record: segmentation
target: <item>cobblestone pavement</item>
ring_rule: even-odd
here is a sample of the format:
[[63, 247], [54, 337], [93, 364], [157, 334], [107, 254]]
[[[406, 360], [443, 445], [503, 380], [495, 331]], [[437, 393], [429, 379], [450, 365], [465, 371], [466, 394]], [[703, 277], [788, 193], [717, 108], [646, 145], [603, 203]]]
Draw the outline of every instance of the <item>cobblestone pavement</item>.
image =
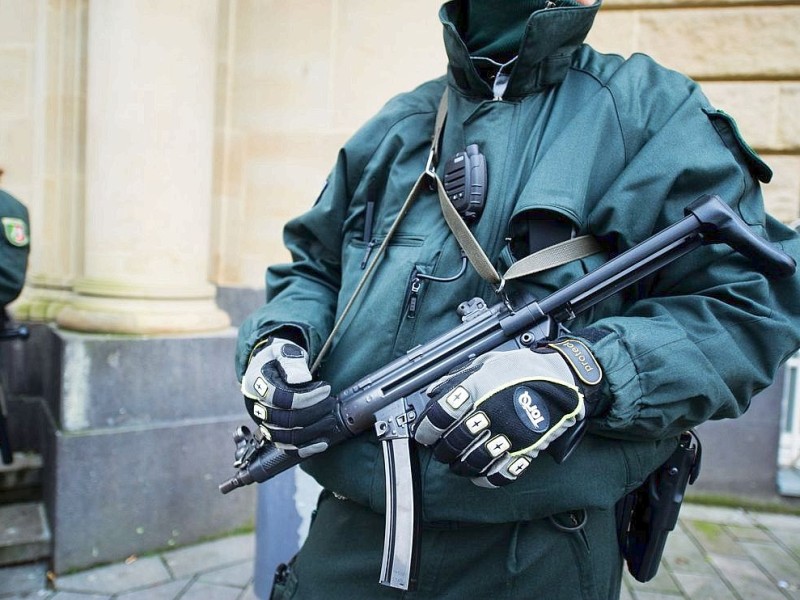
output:
[[[789, 516], [687, 504], [682, 508], [679, 526], [669, 537], [662, 565], [656, 577], [646, 584], [639, 583], [626, 574], [621, 600], [771, 600], [800, 599], [800, 516]], [[48, 580], [45, 566], [40, 564], [0, 568], [0, 598], [4, 600], [256, 600], [252, 587], [254, 543], [254, 534], [231, 537], [76, 573]]]

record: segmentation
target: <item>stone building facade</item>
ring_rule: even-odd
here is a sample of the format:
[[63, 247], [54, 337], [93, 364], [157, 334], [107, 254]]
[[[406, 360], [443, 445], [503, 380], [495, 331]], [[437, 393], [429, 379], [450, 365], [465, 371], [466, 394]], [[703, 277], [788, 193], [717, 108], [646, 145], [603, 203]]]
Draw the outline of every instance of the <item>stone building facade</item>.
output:
[[[175, 543], [185, 543], [250, 523], [253, 491], [241, 491], [235, 500], [217, 498], [216, 482], [228, 474], [232, 453], [228, 432], [243, 418], [232, 366], [235, 325], [262, 300], [264, 266], [287, 258], [280, 238], [283, 223], [313, 203], [341, 144], [391, 96], [445, 72], [437, 0], [374, 1], [346, 0], [0, 0], [0, 166], [6, 171], [1, 185], [27, 203], [32, 218], [32, 252], [27, 289], [14, 307], [16, 317], [39, 324], [24, 351], [25, 373], [10, 377], [19, 396], [39, 398], [49, 424], [37, 444], [45, 456], [47, 507], [54, 533], [54, 558], [57, 571], [84, 566]], [[800, 3], [795, 0], [605, 0], [588, 41], [600, 50], [625, 55], [640, 51], [702, 82], [711, 101], [735, 117], [745, 137], [775, 171], [774, 181], [764, 189], [769, 211], [787, 223], [800, 217]], [[124, 519], [108, 509], [109, 500], [126, 504]], [[152, 517], [177, 511], [197, 518]]]

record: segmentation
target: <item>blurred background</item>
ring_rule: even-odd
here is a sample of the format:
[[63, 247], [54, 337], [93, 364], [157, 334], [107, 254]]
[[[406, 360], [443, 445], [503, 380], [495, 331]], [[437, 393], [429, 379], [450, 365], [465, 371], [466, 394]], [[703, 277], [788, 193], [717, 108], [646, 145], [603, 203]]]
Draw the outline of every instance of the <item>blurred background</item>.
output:
[[[258, 498], [253, 486], [222, 497], [216, 485], [233, 473], [231, 431], [246, 420], [232, 363], [237, 324], [262, 302], [265, 266], [288, 259], [280, 241], [283, 223], [312, 205], [343, 142], [390, 98], [446, 71], [437, 0], [0, 0], [0, 166], [5, 172], [0, 185], [30, 208], [32, 243], [27, 287], [11, 308], [15, 318], [31, 326], [31, 338], [3, 345], [1, 358], [16, 463], [4, 471], [2, 503], [32, 503], [46, 521], [47, 538], [30, 557], [49, 559], [56, 574], [252, 528]], [[776, 173], [764, 193], [769, 212], [788, 224], [800, 216], [800, 2], [745, 0], [606, 0], [587, 41], [601, 51], [620, 54], [643, 52], [701, 82], [712, 103], [734, 116], [744, 137]], [[692, 494], [700, 502], [793, 508], [800, 493], [800, 407], [797, 403], [797, 364], [793, 361], [742, 420], [703, 425], [704, 471]], [[314, 489], [293, 478], [281, 506], [292, 523], [301, 523]]]

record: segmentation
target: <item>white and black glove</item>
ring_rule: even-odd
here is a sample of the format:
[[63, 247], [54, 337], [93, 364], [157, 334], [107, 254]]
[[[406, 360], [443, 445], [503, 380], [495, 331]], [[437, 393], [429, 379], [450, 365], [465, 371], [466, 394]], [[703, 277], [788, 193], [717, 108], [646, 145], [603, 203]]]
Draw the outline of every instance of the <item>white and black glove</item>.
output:
[[328, 446], [326, 435], [336, 420], [332, 412], [335, 399], [330, 396], [331, 387], [325, 381], [314, 381], [308, 367], [306, 351], [297, 344], [281, 338], [271, 337], [255, 347], [242, 380], [241, 389], [249, 415], [257, 423], [262, 434], [279, 448], [289, 453], [304, 457], [326, 450]]
[[497, 351], [482, 355], [432, 384], [425, 392], [432, 400], [421, 414], [415, 429], [415, 439], [423, 445], [432, 446], [435, 460], [448, 464], [454, 473], [472, 478], [475, 484], [485, 487], [498, 487], [515, 481], [527, 468], [536, 456], [569, 428], [596, 411], [599, 386], [602, 380], [601, 368], [585, 343], [578, 339], [563, 338], [534, 349], [524, 348], [505, 352]]

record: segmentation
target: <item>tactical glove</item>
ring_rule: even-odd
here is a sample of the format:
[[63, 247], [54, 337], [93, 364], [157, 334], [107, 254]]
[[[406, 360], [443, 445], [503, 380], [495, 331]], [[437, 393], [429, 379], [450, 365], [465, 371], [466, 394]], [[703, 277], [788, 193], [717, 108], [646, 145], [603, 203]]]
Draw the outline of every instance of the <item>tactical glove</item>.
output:
[[432, 400], [421, 414], [415, 429], [415, 439], [421, 444], [433, 447], [434, 458], [450, 465], [451, 470], [457, 474], [473, 478], [473, 482], [482, 487], [497, 487], [514, 481], [524, 472], [536, 456], [570, 427], [595, 412], [602, 371], [586, 344], [578, 339], [563, 338], [534, 349], [524, 348], [506, 352], [496, 351], [482, 355], [432, 384], [425, 392]]
[[330, 395], [331, 387], [325, 381], [314, 381], [308, 367], [306, 351], [296, 344], [281, 338], [270, 337], [255, 347], [243, 378], [241, 388], [247, 409], [251, 417], [258, 425], [262, 434], [279, 448], [291, 454], [295, 453], [302, 457], [324, 451], [328, 446], [326, 435], [335, 421], [332, 411], [335, 400]]

